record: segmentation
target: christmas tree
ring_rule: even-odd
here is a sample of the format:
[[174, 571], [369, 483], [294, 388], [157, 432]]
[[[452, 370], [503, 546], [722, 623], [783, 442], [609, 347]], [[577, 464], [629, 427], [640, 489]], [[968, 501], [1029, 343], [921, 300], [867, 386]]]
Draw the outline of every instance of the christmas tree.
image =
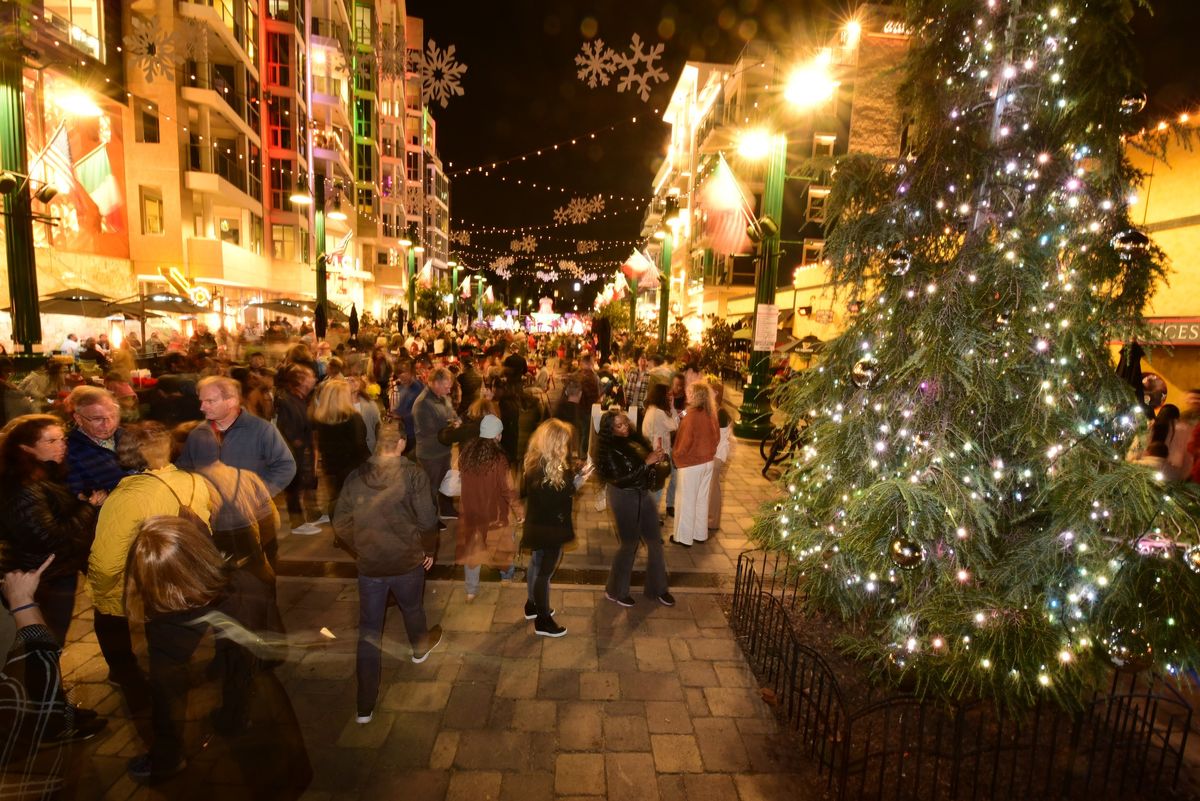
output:
[[791, 552], [803, 573], [804, 604], [845, 621], [844, 648], [921, 692], [946, 698], [990, 697], [1014, 707], [1049, 697], [1069, 707], [1116, 666], [1178, 674], [1200, 660], [1200, 574], [1195, 493], [1125, 459], [1131, 440], [1148, 425], [1131, 388], [1117, 376], [1109, 345], [1137, 333], [1146, 299], [1165, 272], [1160, 251], [1129, 220], [1128, 198], [1138, 179], [1124, 151], [1145, 122], [1130, 28], [1133, 0], [912, 0], [908, 5], [912, 40], [899, 101], [914, 116], [913, 150], [897, 161], [850, 155], [839, 162], [831, 195], [826, 252], [832, 279], [862, 310], [824, 351], [821, 363], [784, 386], [777, 400], [790, 415], [808, 421], [805, 446], [783, 479], [789, 495], [755, 527], [760, 543]]

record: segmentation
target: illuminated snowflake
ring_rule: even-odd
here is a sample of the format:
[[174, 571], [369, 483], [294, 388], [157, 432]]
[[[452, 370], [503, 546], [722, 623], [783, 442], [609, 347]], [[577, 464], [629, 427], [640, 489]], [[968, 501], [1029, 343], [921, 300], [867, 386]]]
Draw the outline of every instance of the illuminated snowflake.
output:
[[[643, 102], [648, 101], [651, 90], [651, 82], [658, 83], [668, 80], [668, 74], [654, 64], [660, 59], [665, 46], [661, 42], [648, 50], [636, 32], [632, 37], [629, 55], [621, 54], [615, 56], [615, 64], [626, 72], [620, 76], [617, 88], [620, 93], [635, 87]], [[644, 70], [639, 72], [639, 65], [644, 66]]]
[[581, 68], [576, 72], [579, 79], [586, 82], [590, 88], [595, 88], [599, 85], [608, 85], [611, 80], [610, 76], [618, 67], [616, 60], [617, 55], [611, 48], [606, 48], [602, 40], [597, 39], [592, 42], [585, 42], [582, 47], [582, 52], [574, 57], [575, 63]]
[[515, 259], [510, 256], [503, 256], [493, 260], [489, 266], [500, 279], [507, 279], [511, 277], [511, 266], [515, 263]]
[[577, 253], [582, 254], [592, 253], [598, 250], [599, 243], [594, 240], [579, 240], [576, 245]]
[[463, 230], [455, 230], [450, 233], [449, 238], [452, 243], [465, 246], [471, 244], [471, 232]]
[[408, 64], [403, 29], [396, 28], [388, 35], [380, 34], [379, 44], [376, 49], [376, 56], [382, 76], [386, 78], [403, 78]]
[[598, 194], [588, 201], [588, 206], [592, 214], [598, 214], [604, 211], [605, 207], [605, 199], [603, 195]]
[[553, 215], [554, 222], [557, 224], [565, 224], [569, 222], [567, 208], [565, 207], [559, 207], [554, 210]]
[[599, 275], [595, 273], [585, 273], [579, 279], [585, 284], [590, 284], [598, 280], [599, 280]]
[[421, 63], [422, 93], [423, 104], [429, 105], [433, 101], [438, 101], [442, 108], [446, 108], [450, 97], [465, 95], [459, 80], [468, 68], [455, 60], [456, 45], [450, 45], [444, 50], [439, 49], [434, 40], [429, 40]]
[[174, 81], [175, 57], [175, 39], [163, 31], [157, 17], [143, 17], [135, 15], [131, 19], [131, 31], [123, 40], [124, 47], [133, 59], [137, 67], [142, 70], [148, 83], [152, 82], [160, 74], [169, 80]]
[[520, 253], [534, 253], [537, 248], [537, 239], [533, 236], [528, 234], [518, 239], [513, 239], [510, 244], [510, 248], [513, 252]]
[[558, 263], [558, 269], [570, 275], [574, 275], [578, 273], [579, 269], [577, 265], [574, 261], [566, 260], [560, 260]]

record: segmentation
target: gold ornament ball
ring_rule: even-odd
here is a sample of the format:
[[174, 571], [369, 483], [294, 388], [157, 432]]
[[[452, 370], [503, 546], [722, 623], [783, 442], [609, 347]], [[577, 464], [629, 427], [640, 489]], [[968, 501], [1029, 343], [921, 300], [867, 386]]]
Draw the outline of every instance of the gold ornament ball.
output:
[[891, 541], [889, 552], [893, 563], [905, 570], [911, 570], [921, 565], [925, 559], [925, 550], [919, 543], [904, 537], [899, 537]]

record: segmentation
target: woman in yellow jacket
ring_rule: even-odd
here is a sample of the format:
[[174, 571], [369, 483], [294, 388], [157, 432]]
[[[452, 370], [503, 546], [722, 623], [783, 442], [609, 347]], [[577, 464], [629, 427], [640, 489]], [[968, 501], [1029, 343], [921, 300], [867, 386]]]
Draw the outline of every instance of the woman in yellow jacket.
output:
[[117, 448], [118, 461], [124, 469], [142, 471], [124, 478], [110, 494], [101, 508], [89, 561], [87, 582], [94, 606], [94, 628], [103, 655], [110, 668], [110, 677], [128, 690], [141, 689], [144, 685], [132, 647], [124, 600], [125, 571], [128, 554], [142, 522], [152, 516], [179, 516], [185, 507], [207, 525], [210, 519], [211, 496], [207, 482], [200, 476], [177, 469], [170, 461], [172, 439], [169, 431], [159, 422], [147, 422], [128, 426]]

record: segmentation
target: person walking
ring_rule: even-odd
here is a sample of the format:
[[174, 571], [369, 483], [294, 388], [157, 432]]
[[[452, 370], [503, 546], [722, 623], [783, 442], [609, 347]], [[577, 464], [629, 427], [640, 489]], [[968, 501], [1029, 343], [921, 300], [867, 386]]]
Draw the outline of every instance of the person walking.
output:
[[333, 528], [356, 562], [360, 608], [356, 668], [357, 686], [356, 721], [362, 725], [371, 721], [380, 688], [382, 664], [380, 649], [389, 595], [395, 599], [401, 611], [414, 663], [423, 663], [442, 640], [441, 626], [428, 627], [423, 602], [425, 573], [432, 567], [438, 544], [438, 515], [425, 471], [402, 456], [407, 445], [402, 435], [395, 443], [382, 445], [373, 457], [348, 475], [334, 512]]
[[55, 558], [42, 574], [35, 601], [40, 605], [48, 627], [61, 648], [67, 641], [67, 634], [73, 615], [79, 575], [86, 565], [94, 534], [96, 511], [108, 494], [98, 489], [81, 499], [66, 486], [66, 437], [58, 417], [36, 414], [17, 417], [5, 426], [0, 451], [0, 499], [7, 513], [0, 519], [0, 539], [4, 570], [36, 571], [52, 554]]
[[354, 407], [350, 384], [342, 379], [332, 379], [323, 383], [317, 391], [312, 411], [312, 418], [323, 471], [329, 481], [329, 497], [327, 513], [331, 519], [341, 488], [349, 474], [369, 458], [366, 427], [362, 417]]
[[68, 397], [67, 406], [71, 411], [75, 426], [67, 436], [67, 484], [72, 493], [90, 495], [96, 491], [111, 492], [129, 472], [119, 466], [116, 451], [124, 432], [120, 426], [120, 406], [108, 391], [95, 386], [81, 386], [73, 390]]
[[705, 542], [708, 536], [709, 497], [715, 456], [719, 442], [719, 426], [710, 388], [705, 382], [697, 382], [689, 389], [690, 399], [687, 409], [683, 412], [673, 449], [673, 458], [678, 474], [678, 504], [673, 539], [676, 544], [689, 548], [695, 542]]
[[461, 422], [454, 410], [449, 397], [455, 381], [447, 368], [437, 368], [430, 373], [428, 385], [413, 404], [413, 415], [415, 434], [417, 441], [415, 452], [418, 464], [425, 470], [433, 497], [442, 518], [453, 519], [458, 517], [450, 498], [440, 494], [439, 489], [451, 463], [452, 444], [448, 438], [438, 436], [446, 427], [457, 427]]
[[506, 568], [512, 563], [514, 554], [513, 513], [520, 517], [520, 509], [512, 484], [509, 461], [501, 444], [504, 427], [498, 416], [488, 414], [480, 422], [479, 436], [463, 444], [459, 458], [459, 468], [462, 485], [461, 508], [456, 549], [456, 562], [463, 565], [466, 599], [470, 604], [478, 594], [481, 568], [485, 560], [495, 567]]
[[526, 508], [521, 547], [531, 552], [527, 581], [527, 599], [524, 610], [525, 620], [534, 620], [535, 635], [557, 638], [566, 635], [567, 629], [554, 621], [549, 599], [549, 583], [558, 565], [564, 546], [575, 539], [573, 523], [573, 502], [575, 493], [588, 474], [576, 469], [577, 459], [571, 448], [576, 434], [569, 425], [557, 419], [550, 419], [541, 424], [530, 439], [525, 455], [523, 487]]
[[629, 594], [632, 570], [639, 544], [645, 542], [647, 549], [647, 566], [645, 576], [644, 595], [672, 607], [676, 601], [669, 591], [660, 524], [651, 492], [661, 483], [660, 465], [667, 457], [661, 449], [651, 450], [645, 439], [634, 431], [628, 417], [623, 412], [609, 411], [601, 418], [595, 464], [598, 475], [605, 482], [608, 502], [616, 521], [619, 548], [614, 557], [606, 585], [606, 599], [625, 607], [632, 607], [635, 602]]
[[317, 522], [321, 516], [316, 513], [314, 491], [316, 486], [314, 434], [309, 409], [309, 399], [316, 384], [315, 372], [299, 364], [280, 368], [276, 378], [278, 389], [275, 403], [276, 425], [288, 448], [296, 465], [296, 473], [285, 488], [287, 508], [291, 532], [305, 535], [318, 534], [321, 530]]

